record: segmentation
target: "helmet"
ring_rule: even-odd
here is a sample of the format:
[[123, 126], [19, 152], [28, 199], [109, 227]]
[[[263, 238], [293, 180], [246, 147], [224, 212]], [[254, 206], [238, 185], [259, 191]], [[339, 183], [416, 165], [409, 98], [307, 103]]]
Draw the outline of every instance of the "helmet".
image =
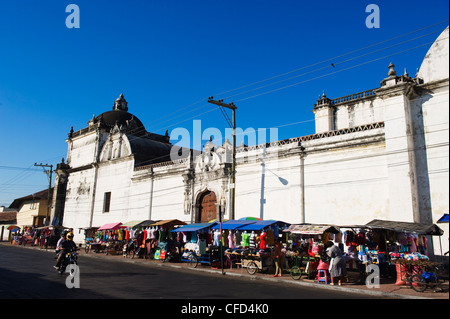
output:
[[73, 238], [73, 233], [69, 232], [67, 235], [67, 239], [72, 240]]

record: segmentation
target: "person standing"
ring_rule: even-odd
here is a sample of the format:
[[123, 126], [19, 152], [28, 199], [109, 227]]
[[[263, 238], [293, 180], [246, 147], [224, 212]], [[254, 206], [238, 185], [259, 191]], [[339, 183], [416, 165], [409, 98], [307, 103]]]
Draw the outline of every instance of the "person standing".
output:
[[274, 258], [275, 265], [276, 269], [275, 270], [275, 274], [272, 276], [275, 277], [277, 276], [280, 277], [282, 276], [281, 261], [283, 244], [280, 241], [276, 240], [275, 242], [273, 254]]
[[343, 257], [341, 249], [337, 246], [331, 241], [329, 241], [324, 245], [328, 255], [331, 259], [330, 264], [330, 269], [329, 269], [331, 280], [331, 285], [334, 285], [336, 278], [338, 281], [338, 285], [341, 286], [342, 279], [346, 274], [346, 266], [344, 257]]

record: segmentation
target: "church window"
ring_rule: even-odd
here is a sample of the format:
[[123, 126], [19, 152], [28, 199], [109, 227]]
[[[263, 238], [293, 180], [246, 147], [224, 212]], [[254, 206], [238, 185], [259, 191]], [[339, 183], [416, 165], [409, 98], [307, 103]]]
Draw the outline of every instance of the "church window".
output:
[[111, 194], [111, 192], [105, 192], [104, 195], [104, 199], [103, 212], [106, 213], [110, 211]]

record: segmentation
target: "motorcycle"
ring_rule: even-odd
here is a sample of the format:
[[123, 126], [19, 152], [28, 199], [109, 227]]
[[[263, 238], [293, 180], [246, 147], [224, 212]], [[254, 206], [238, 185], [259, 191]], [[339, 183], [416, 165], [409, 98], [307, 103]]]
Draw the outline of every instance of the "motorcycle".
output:
[[63, 252], [64, 256], [63, 261], [62, 259], [61, 265], [58, 272], [60, 273], [58, 274], [63, 274], [68, 266], [71, 264], [73, 264], [77, 265], [77, 261], [78, 259], [76, 250], [73, 249], [68, 252]]

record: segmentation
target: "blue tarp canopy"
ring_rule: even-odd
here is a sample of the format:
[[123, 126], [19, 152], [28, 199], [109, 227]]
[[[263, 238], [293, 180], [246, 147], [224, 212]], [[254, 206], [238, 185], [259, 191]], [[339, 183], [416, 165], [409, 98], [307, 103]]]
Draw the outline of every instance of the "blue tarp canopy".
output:
[[[241, 227], [244, 226], [255, 223], [257, 221], [255, 220], [229, 220], [227, 221], [222, 223], [222, 229], [225, 230], [233, 230]], [[220, 229], [220, 224], [218, 224], [214, 226], [213, 225], [212, 229]]]
[[445, 214], [436, 222], [439, 223], [449, 223], [449, 214]]
[[210, 228], [218, 223], [214, 222], [212, 223], [198, 223], [185, 225], [176, 229], [172, 230], [172, 232], [188, 232], [197, 231], [209, 228]]
[[275, 224], [281, 225], [286, 223], [280, 221], [272, 220], [258, 220], [251, 224], [246, 225], [238, 228], [240, 230], [258, 231], [261, 230], [266, 227], [271, 226]]

